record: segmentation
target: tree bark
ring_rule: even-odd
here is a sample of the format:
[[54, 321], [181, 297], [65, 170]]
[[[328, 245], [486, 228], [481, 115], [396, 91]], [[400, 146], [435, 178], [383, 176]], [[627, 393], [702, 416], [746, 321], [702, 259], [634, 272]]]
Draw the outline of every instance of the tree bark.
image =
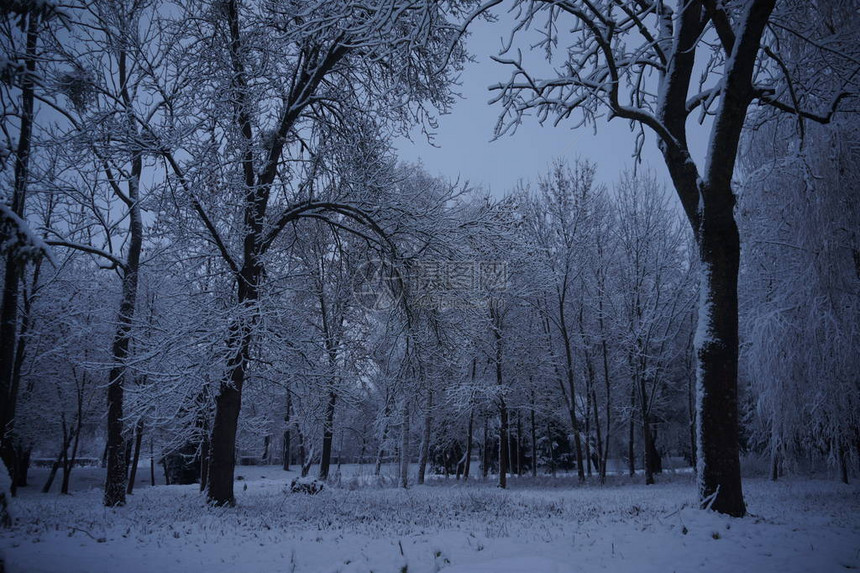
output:
[[73, 432], [73, 437], [71, 457], [64, 456], [63, 475], [61, 486], [61, 494], [70, 494], [70, 478], [76, 461], [83, 421], [83, 396], [79, 395], [78, 409], [76, 421]]
[[576, 396], [573, 365], [573, 352], [569, 334], [565, 320], [565, 314], [563, 308], [564, 304], [562, 300], [560, 313], [561, 323], [561, 332], [565, 348], [567, 384], [570, 398], [568, 406], [568, 411], [572, 429], [574, 450], [576, 458], [578, 479], [581, 481], [585, 481], [585, 469], [583, 465], [583, 454], [580, 436], [580, 428], [576, 413]]
[[489, 447], [488, 424], [488, 417], [486, 413], [484, 414], [483, 435], [482, 460], [481, 468], [482, 470], [482, 476], [485, 481], [487, 479], [489, 470], [488, 466], [490, 461], [489, 456]]
[[283, 434], [283, 471], [290, 471], [291, 453], [291, 434], [290, 430], [291, 420], [291, 410], [292, 406], [291, 401], [291, 392], [288, 387], [286, 394], [286, 403], [284, 419], [285, 427]]
[[429, 456], [431, 432], [432, 426], [432, 419], [433, 397], [432, 390], [428, 390], [428, 394], [424, 419], [424, 423], [418, 463], [418, 472], [417, 483], [422, 486], [425, 481], [425, 476], [427, 464]]
[[499, 436], [499, 474], [498, 487], [503, 489], [507, 487], [508, 457], [508, 412], [505, 400], [502, 396], [499, 400], [499, 417], [500, 421]]
[[[123, 433], [123, 407], [125, 378], [127, 373], [126, 361], [129, 354], [131, 331], [136, 304], [143, 236], [143, 225], [140, 204], [140, 183], [143, 167], [143, 159], [140, 151], [135, 151], [131, 158], [131, 171], [127, 180], [129, 227], [129, 244], [122, 279], [122, 295], [112, 349], [112, 367], [109, 374], [107, 398], [108, 405], [107, 428], [107, 474], [104, 496], [104, 506], [120, 506], [125, 504], [127, 474]], [[134, 134], [138, 131], [131, 108], [132, 102], [128, 87], [127, 54], [123, 48], [118, 55], [118, 69], [121, 100], [128, 115], [129, 128]]]
[[408, 487], [409, 451], [409, 428], [410, 424], [409, 413], [409, 405], [404, 401], [402, 408], [402, 413], [400, 445], [400, 487], [404, 489]]
[[604, 452], [601, 427], [599, 418], [596, 392], [593, 386], [592, 388], [592, 397], [591, 401], [592, 407], [592, 411], [594, 418], [594, 423], [596, 439], [596, 455], [597, 459], [596, 466], [596, 470], [601, 477], [601, 469], [605, 464], [603, 457]]
[[49, 493], [49, 492], [56, 477], [56, 475], [62, 463], [62, 461], [65, 450], [68, 446], [64, 440], [63, 448], [58, 454], [54, 462], [51, 467], [48, 477], [41, 491], [43, 493]]
[[323, 480], [327, 480], [329, 475], [332, 452], [333, 434], [333, 424], [337, 395], [334, 391], [330, 391], [325, 411], [323, 439], [319, 473], [319, 479]]
[[[695, 374], [688, 379], [688, 402], [689, 424], [689, 434], [691, 453], [691, 464], [694, 469], [697, 468], [697, 443], [696, 420], [695, 389]], [[694, 372], [691, 364], [690, 366], [690, 373]], [[693, 352], [691, 347], [690, 355], [692, 358]]]
[[155, 471], [154, 445], [154, 438], [151, 432], [150, 443], [150, 474], [151, 486], [156, 486]]
[[586, 389], [586, 405], [584, 419], [585, 426], [584, 431], [585, 438], [584, 441], [584, 460], [586, 468], [586, 475], [590, 478], [592, 475], [590, 437], [591, 433], [589, 413], [591, 409], [591, 394], [588, 387]]
[[742, 517], [745, 513], [741, 484], [738, 437], [739, 433], [737, 389], [738, 345], [738, 312], [737, 281], [740, 249], [738, 235], [732, 211], [734, 202], [732, 197], [720, 210], [713, 204], [703, 210], [700, 253], [703, 265], [699, 323], [696, 336], [698, 419], [697, 448], [700, 498], [704, 500], [716, 495], [712, 508], [720, 512]]
[[[752, 80], [764, 30], [775, 6], [775, 0], [753, 0], [746, 3], [731, 45], [721, 86], [720, 99], [711, 133], [704, 176], [694, 181], [689, 181], [674, 174], [689, 171], [688, 156], [671, 161], [671, 145], [663, 144], [667, 165], [697, 238], [701, 265], [699, 320], [694, 346], [697, 363], [697, 431], [699, 496], [702, 503], [721, 513], [739, 517], [746, 513], [742, 490], [739, 457], [739, 431], [737, 405], [738, 323], [737, 285], [740, 249], [740, 241], [734, 214], [735, 199], [731, 186], [742, 129], [753, 94]], [[685, 9], [682, 19], [697, 18], [698, 5]], [[677, 106], [664, 106], [664, 118], [683, 108], [683, 102]], [[688, 27], [690, 37], [697, 36], [701, 26]], [[692, 67], [691, 61], [684, 80], [689, 83]], [[678, 101], [687, 95], [676, 94]]]
[[838, 457], [840, 469], [840, 478], [842, 483], [847, 484], [849, 483], [849, 479], [847, 457], [847, 448], [845, 444], [843, 439], [840, 439], [838, 449]]
[[773, 445], [771, 453], [771, 464], [770, 479], [775, 482], [778, 481], [779, 475], [779, 464], [780, 466], [779, 448]]
[[473, 424], [474, 412], [472, 408], [470, 408], [467, 432], [467, 438], [465, 458], [463, 473], [463, 477], [464, 481], [468, 481], [470, 472], [472, 452], [473, 436]]
[[635, 451], [634, 447], [635, 427], [635, 389], [631, 389], [631, 403], [629, 424], [628, 445], [628, 469], [630, 477], [635, 476]]
[[643, 463], [645, 475], [645, 481], [646, 485], [650, 485], [654, 484], [654, 463], [653, 458], [654, 447], [652, 439], [652, 430], [649, 411], [648, 413], [648, 398], [642, 371], [637, 374], [638, 395], [640, 406], [640, 414], [642, 419]]
[[[605, 485], [609, 453], [609, 446], [611, 439], [611, 389], [608, 354], [608, 344], [605, 333], [603, 300], [605, 283], [605, 277], [603, 269], [598, 271], [598, 320], [601, 337], [601, 351], [605, 394], [604, 411], [605, 425], [604, 446], [601, 454], [600, 477], [600, 483]], [[601, 233], [598, 233], [598, 253], [601, 258], [603, 254], [602, 242], [600, 239]]]
[[381, 475], [381, 468], [385, 453], [384, 446], [388, 436], [389, 426], [388, 419], [391, 413], [391, 396], [387, 388], [386, 393], [385, 404], [383, 412], [383, 427], [378, 450], [374, 470], [374, 475], [378, 477]]
[[208, 436], [204, 436], [201, 441], [200, 446], [200, 479], [199, 490], [202, 492], [206, 491], [208, 486], [210, 455], [210, 445]]
[[496, 385], [499, 392], [498, 403], [500, 425], [499, 432], [499, 476], [498, 487], [506, 489], [509, 460], [508, 427], [508, 413], [504, 393], [504, 388], [502, 362], [503, 357], [502, 338], [502, 318], [498, 304], [490, 304], [491, 327], [494, 339], [494, 357], [496, 380]]
[[[18, 395], [18, 386], [14, 383], [13, 374], [18, 324], [18, 301], [22, 264], [11, 251], [6, 258], [2, 299], [0, 310], [0, 395], [2, 402], [0, 409], [0, 456], [10, 474], [11, 484], [9, 494], [14, 497], [21, 479], [18, 475], [21, 464], [16, 455], [19, 449], [15, 445], [14, 421]], [[29, 179], [29, 171], [35, 96], [35, 80], [39, 19], [37, 11], [32, 9], [27, 18], [27, 29], [24, 67], [27, 71], [22, 77], [20, 126], [15, 161], [12, 200], [10, 207], [14, 213], [23, 219], [25, 214], [25, 205]], [[26, 484], [26, 474], [23, 478]]]
[[131, 465], [129, 479], [128, 478], [127, 494], [132, 495], [136, 479], [137, 469], [139, 462], [142, 442], [143, 426], [143, 420], [140, 419], [135, 428], [134, 445]]
[[523, 423], [520, 417], [520, 411], [517, 409], [517, 476], [523, 476]]

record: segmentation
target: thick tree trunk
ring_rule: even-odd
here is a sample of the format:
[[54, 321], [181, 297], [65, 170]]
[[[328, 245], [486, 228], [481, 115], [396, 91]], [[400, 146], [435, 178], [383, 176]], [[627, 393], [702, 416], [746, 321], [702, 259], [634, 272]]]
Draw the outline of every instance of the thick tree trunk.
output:
[[235, 449], [238, 418], [241, 406], [241, 391], [245, 376], [246, 358], [249, 354], [251, 333], [247, 331], [242, 336], [245, 340], [240, 343], [240, 348], [232, 360], [230, 379], [231, 383], [226, 381], [222, 382], [219, 393], [215, 400], [216, 407], [210, 442], [210, 454], [207, 498], [211, 504], [221, 506], [234, 504], [233, 479], [235, 464]]
[[691, 464], [693, 468], [697, 468], [697, 446], [696, 417], [695, 394], [695, 376], [691, 376], [688, 382], [688, 401], [689, 423], [689, 434], [691, 453]]
[[[263, 273], [263, 267], [258, 261], [256, 250], [257, 234], [250, 233], [251, 240], [246, 241], [245, 263], [238, 281], [238, 298], [240, 315], [232, 325], [227, 347], [233, 350], [228, 363], [227, 376], [221, 383], [215, 402], [215, 412], [210, 441], [210, 455], [207, 496], [209, 503], [219, 506], [235, 504], [233, 485], [238, 417], [241, 408], [242, 390], [249, 362], [253, 331], [257, 318], [258, 286]], [[257, 211], [250, 207], [245, 219], [252, 219]]]
[[697, 363], [698, 434], [697, 432], [699, 489], [701, 499], [711, 502], [711, 507], [717, 511], [735, 516], [743, 516], [746, 512], [742, 493], [739, 456], [739, 436], [737, 379], [738, 357], [738, 312], [737, 281], [740, 249], [737, 229], [732, 211], [734, 201], [729, 190], [730, 200], [719, 209], [719, 203], [705, 208], [702, 213], [700, 253], [702, 262], [701, 292], [699, 310], [699, 321], [695, 343]]
[[700, 2], [686, 5], [676, 19], [675, 45], [672, 58], [664, 77], [657, 117], [672, 136], [659, 142], [676, 190], [697, 240], [702, 265], [700, 287], [699, 320], [694, 346], [697, 363], [697, 471], [701, 503], [720, 512], [739, 517], [745, 514], [739, 463], [737, 396], [738, 323], [737, 284], [740, 243], [733, 211], [735, 201], [731, 186], [740, 138], [753, 93], [752, 79], [756, 68], [763, 33], [775, 5], [775, 0], [749, 0], [744, 6], [729, 46], [731, 52], [726, 62], [703, 175], [699, 174], [686, 146], [686, 103], [703, 22]]
[[425, 411], [423, 431], [419, 454], [417, 483], [422, 486], [425, 481], [425, 476], [427, 464], [429, 456], [431, 432], [432, 426], [432, 419], [433, 397], [432, 390], [428, 390], [427, 402]]

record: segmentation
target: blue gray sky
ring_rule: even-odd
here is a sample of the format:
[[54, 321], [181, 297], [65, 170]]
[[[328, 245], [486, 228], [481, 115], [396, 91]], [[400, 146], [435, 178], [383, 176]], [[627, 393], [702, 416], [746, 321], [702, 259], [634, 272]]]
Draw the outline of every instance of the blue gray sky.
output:
[[[538, 175], [545, 173], [555, 158], [566, 158], [572, 160], [578, 157], [597, 162], [599, 181], [609, 184], [616, 180], [621, 169], [633, 166], [634, 135], [624, 120], [598, 119], [597, 134], [590, 125], [571, 130], [572, 121], [563, 122], [554, 128], [549, 121], [542, 127], [534, 117], [527, 118], [513, 135], [505, 135], [493, 141], [494, 127], [501, 109], [499, 105], [487, 104], [493, 96], [488, 87], [504, 81], [511, 75], [507, 67], [491, 60], [490, 55], [498, 53], [502, 40], [511, 29], [509, 15], [501, 14], [498, 22], [479, 21], [474, 23], [466, 45], [477, 61], [467, 63], [461, 77], [461, 85], [458, 90], [464, 98], [455, 103], [450, 114], [441, 116], [433, 147], [419, 131], [414, 134], [411, 142], [404, 137], [394, 143], [401, 160], [413, 162], [421, 161], [429, 173], [463, 181], [489, 189], [494, 195], [501, 195], [513, 188], [518, 181], [535, 181]], [[644, 165], [654, 170], [659, 178], [669, 184], [669, 179], [653, 135], [646, 131], [646, 142], [643, 157]], [[691, 141], [695, 151], [704, 150], [704, 134], [692, 134]], [[529, 48], [522, 46], [524, 52]]]

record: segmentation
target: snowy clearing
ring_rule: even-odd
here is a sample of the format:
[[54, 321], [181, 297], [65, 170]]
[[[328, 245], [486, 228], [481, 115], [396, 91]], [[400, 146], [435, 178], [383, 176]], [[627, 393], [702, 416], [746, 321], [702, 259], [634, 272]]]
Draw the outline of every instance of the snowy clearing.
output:
[[[17, 524], [0, 538], [8, 572], [83, 572], [206, 571], [211, 573], [245, 571], [353, 572], [390, 571], [463, 573], [467, 572], [668, 571], [843, 571], [860, 568], [860, 487], [825, 480], [745, 481], [751, 518], [735, 519], [694, 509], [695, 488], [690, 475], [664, 476], [657, 485], [649, 487], [620, 478], [606, 486], [578, 486], [569, 478], [512, 478], [508, 492], [476, 479], [466, 484], [440, 478], [405, 491], [386, 485], [372, 485], [369, 477], [348, 478], [316, 495], [286, 494], [282, 489], [297, 474], [266, 466], [237, 468], [237, 508], [209, 508], [196, 486], [139, 486], [125, 508], [103, 508], [100, 484], [103, 470], [88, 468], [77, 470], [77, 490], [72, 496], [42, 495], [34, 485], [22, 491], [13, 506]], [[42, 478], [37, 469], [34, 484]]]

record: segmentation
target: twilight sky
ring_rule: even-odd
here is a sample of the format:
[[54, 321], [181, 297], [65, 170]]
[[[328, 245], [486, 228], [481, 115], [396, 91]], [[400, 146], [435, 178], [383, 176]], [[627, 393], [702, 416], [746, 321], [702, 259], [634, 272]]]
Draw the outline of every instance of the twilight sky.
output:
[[[510, 29], [511, 16], [501, 13], [498, 22], [477, 21], [473, 25], [467, 47], [477, 61], [467, 64], [461, 76], [461, 85], [458, 90], [464, 98], [454, 104], [451, 114], [439, 118], [439, 127], [435, 139], [436, 147], [431, 146], [420, 132], [416, 131], [411, 142], [403, 137], [395, 142], [400, 159], [406, 161], [421, 161], [430, 174], [470, 181], [473, 186], [484, 186], [498, 196], [513, 188], [518, 180], [532, 181], [547, 170], [553, 160], [562, 157], [571, 161], [578, 156], [598, 163], [598, 180], [608, 184], [614, 182], [622, 169], [633, 165], [632, 157], [634, 138], [625, 120], [616, 119], [610, 122], [598, 118], [597, 134], [588, 126], [573, 130], [571, 121], [564, 121], [554, 128], [549, 121], [542, 127], [535, 118], [526, 118], [515, 134], [492, 141], [494, 128], [501, 106], [487, 104], [493, 96], [488, 87], [507, 80], [510, 74], [507, 67], [491, 60], [489, 55], [498, 53], [503, 38]], [[662, 180], [669, 184], [669, 178], [651, 132], [646, 131], [646, 142], [643, 154], [644, 165], [652, 168]], [[692, 129], [690, 142], [698, 163], [705, 143], [705, 135], [701, 129]], [[522, 45], [524, 55], [529, 46]]]

